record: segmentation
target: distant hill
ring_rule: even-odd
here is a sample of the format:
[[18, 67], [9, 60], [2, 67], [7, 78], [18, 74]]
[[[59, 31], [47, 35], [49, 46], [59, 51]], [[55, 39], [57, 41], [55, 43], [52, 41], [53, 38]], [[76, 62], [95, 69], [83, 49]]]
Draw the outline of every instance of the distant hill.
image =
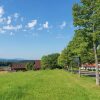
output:
[[19, 58], [13, 59], [8, 59], [0, 58], [0, 62], [12, 62], [10, 63], [17, 62], [15, 63], [20, 62], [33, 62], [35, 60], [28, 60]]
[[25, 60], [23, 59], [8, 59], [0, 58], [0, 62], [17, 62]]

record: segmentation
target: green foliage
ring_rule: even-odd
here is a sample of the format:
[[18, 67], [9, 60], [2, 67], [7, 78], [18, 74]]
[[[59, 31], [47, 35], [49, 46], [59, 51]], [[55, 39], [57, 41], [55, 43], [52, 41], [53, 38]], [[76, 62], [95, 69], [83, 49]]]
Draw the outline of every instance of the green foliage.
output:
[[[78, 27], [78, 30], [81, 30], [79, 29], [83, 30], [88, 37], [93, 37], [89, 40], [91, 41], [93, 45], [94, 53], [95, 57], [94, 55], [96, 67], [96, 85], [99, 85], [100, 84], [99, 77], [98, 61], [98, 57], [97, 53], [98, 55], [97, 50], [98, 42], [100, 42], [100, 0], [81, 0], [81, 4], [75, 4], [73, 7], [73, 11], [74, 25]], [[91, 47], [90, 49], [92, 49]], [[75, 14], [76, 13], [78, 14]]]
[[73, 15], [74, 23], [73, 23], [76, 28], [75, 33], [73, 38], [69, 43], [67, 47], [62, 51], [58, 60], [58, 64], [64, 67], [65, 66], [73, 67], [72, 66], [76, 64], [73, 61], [74, 56], [79, 56], [81, 59], [81, 63], [93, 63], [95, 62], [94, 55], [95, 54], [93, 48], [93, 41], [96, 44], [100, 43], [100, 0], [81, 0], [81, 4], [76, 3], [76, 4], [73, 5]]
[[41, 60], [42, 69], [51, 69], [60, 68], [60, 66], [59, 66], [57, 61], [58, 61], [59, 54], [57, 53], [53, 54], [52, 54], [45, 56], [43, 56]]
[[41, 63], [42, 69], [50, 68], [49, 67], [49, 61], [48, 56], [43, 56], [41, 59]]
[[98, 56], [98, 60], [100, 64], [100, 49], [97, 50]]
[[94, 38], [90, 41], [98, 41], [98, 38], [100, 34], [100, 0], [81, 0], [81, 5], [77, 4], [74, 4], [73, 9], [73, 15], [74, 21], [74, 25], [80, 28], [81, 29], [85, 29], [85, 34], [92, 34], [92, 38]]
[[61, 67], [66, 69], [68, 66], [68, 53], [66, 49], [66, 47], [62, 52], [58, 58], [58, 62], [59, 66], [63, 66]]
[[[74, 4], [73, 9], [73, 15], [74, 21], [74, 25], [78, 27], [77, 31], [78, 31], [82, 32], [78, 34], [84, 34], [80, 37], [82, 40], [83, 36], [85, 39], [89, 39], [87, 40], [85, 40], [81, 41], [81, 43], [77, 40], [79, 43], [81, 49], [77, 48], [77, 49], [81, 51], [81, 52], [77, 51], [75, 51], [79, 54], [80, 53], [82, 57], [83, 61], [87, 59], [87, 63], [88, 62], [94, 62], [93, 56], [94, 54], [92, 50], [94, 45], [91, 44], [96, 44], [97, 47], [98, 42], [100, 42], [100, 0], [81, 0], [81, 4]], [[84, 56], [83, 54], [84, 54], [88, 56], [85, 57]], [[96, 52], [96, 48], [94, 49]], [[82, 54], [82, 51], [84, 53]], [[83, 31], [80, 31], [81, 30]], [[85, 50], [86, 49], [88, 50]], [[87, 54], [86, 53], [87, 51]], [[91, 58], [91, 61], [90, 60]]]
[[72, 67], [79, 65], [75, 63], [77, 62], [74, 62], [74, 60], [75, 56], [79, 56], [81, 59], [81, 63], [94, 62], [94, 56], [93, 49], [90, 49], [91, 46], [92, 48], [91, 42], [90, 42], [88, 37], [83, 35], [84, 34], [80, 33], [80, 31], [76, 31], [75, 36], [74, 34], [73, 40], [69, 42], [68, 46], [62, 51], [58, 60], [58, 64], [59, 64], [64, 67], [65, 66], [70, 67], [74, 66]]
[[34, 70], [34, 63], [30, 62], [26, 64], [26, 69], [29, 70]]

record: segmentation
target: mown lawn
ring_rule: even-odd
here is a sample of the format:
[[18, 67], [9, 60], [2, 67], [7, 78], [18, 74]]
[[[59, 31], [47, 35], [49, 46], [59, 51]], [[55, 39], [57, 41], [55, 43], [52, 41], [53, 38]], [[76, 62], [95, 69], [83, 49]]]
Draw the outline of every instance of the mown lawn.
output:
[[8, 73], [0, 74], [0, 100], [100, 100], [100, 87], [95, 86], [95, 79], [86, 77], [81, 77], [81, 78], [76, 75], [69, 73], [63, 70], [47, 70], [43, 71], [36, 71], [24, 72]]

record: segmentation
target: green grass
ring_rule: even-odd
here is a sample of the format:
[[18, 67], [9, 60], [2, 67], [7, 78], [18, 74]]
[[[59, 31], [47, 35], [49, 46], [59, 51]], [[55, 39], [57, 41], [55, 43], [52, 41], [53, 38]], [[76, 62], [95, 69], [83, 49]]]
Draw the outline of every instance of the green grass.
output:
[[63, 70], [47, 70], [43, 71], [38, 71], [22, 72], [8, 73], [4, 74], [0, 74], [0, 100], [100, 100], [100, 87], [95, 86], [95, 79], [87, 77], [81, 77], [81, 78], [77, 75], [72, 74], [67, 72]]

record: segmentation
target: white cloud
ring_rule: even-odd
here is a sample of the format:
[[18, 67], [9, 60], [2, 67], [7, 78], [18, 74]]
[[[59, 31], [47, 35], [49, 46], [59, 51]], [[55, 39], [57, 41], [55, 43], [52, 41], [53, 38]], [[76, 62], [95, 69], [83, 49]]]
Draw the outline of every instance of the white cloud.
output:
[[39, 25], [40, 27], [36, 30], [40, 31], [44, 29], [47, 29], [47, 32], [51, 31], [48, 29], [52, 29], [53, 27], [54, 26], [50, 26], [48, 21], [44, 22], [46, 23], [40, 24]]
[[30, 28], [34, 28], [37, 24], [37, 20], [33, 20], [27, 24], [27, 27]]
[[6, 18], [3, 17], [4, 13], [4, 10], [2, 6], [0, 6], [0, 22], [1, 24], [5, 22]]
[[10, 25], [6, 25], [8, 26], [4, 26], [3, 29], [6, 30], [16, 30], [14, 31], [21, 29], [22, 27], [22, 25], [15, 25], [17, 26]]
[[0, 17], [2, 17], [4, 13], [4, 10], [2, 6], [0, 6]]
[[[22, 24], [17, 24], [15, 22], [20, 17], [19, 21], [20, 20], [21, 23], [23, 21], [23, 17], [20, 17], [20, 14], [19, 13], [14, 13], [13, 15], [3, 16], [5, 14], [4, 8], [2, 6], [0, 6], [0, 32], [1, 34], [4, 34], [4, 33], [6, 34], [9, 33], [9, 35], [14, 35], [14, 33], [12, 33], [11, 31], [16, 31], [21, 29], [23, 28]], [[10, 24], [13, 23], [14, 25]], [[8, 31], [10, 31], [8, 32]], [[10, 32], [10, 33], [9, 32]]]
[[7, 19], [7, 24], [11, 24], [12, 20], [12, 19], [9, 15]]
[[5, 22], [6, 20], [6, 18], [4, 18], [0, 17], [0, 22], [1, 24]]
[[43, 25], [44, 30], [45, 29], [48, 29], [49, 28], [49, 24], [47, 20]]
[[64, 29], [66, 26], [66, 22], [64, 21], [60, 26], [61, 29]]
[[19, 17], [19, 13], [14, 13], [14, 17], [17, 18]]

